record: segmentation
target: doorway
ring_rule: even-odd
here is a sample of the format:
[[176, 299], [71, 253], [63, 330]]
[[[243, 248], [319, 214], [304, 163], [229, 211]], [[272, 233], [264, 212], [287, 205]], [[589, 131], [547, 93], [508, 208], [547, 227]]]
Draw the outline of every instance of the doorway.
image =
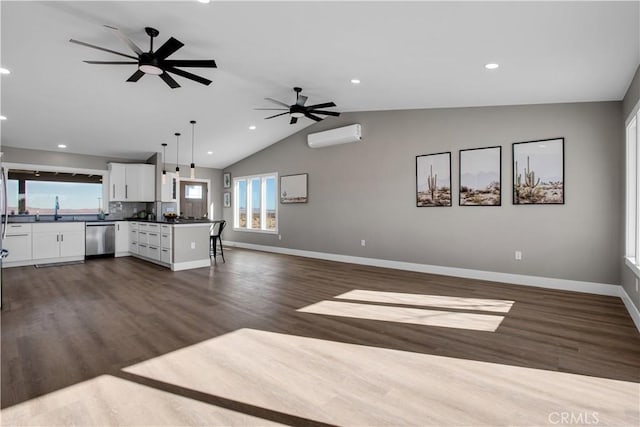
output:
[[205, 218], [209, 216], [208, 203], [208, 183], [206, 182], [184, 180], [180, 180], [180, 215], [189, 218]]

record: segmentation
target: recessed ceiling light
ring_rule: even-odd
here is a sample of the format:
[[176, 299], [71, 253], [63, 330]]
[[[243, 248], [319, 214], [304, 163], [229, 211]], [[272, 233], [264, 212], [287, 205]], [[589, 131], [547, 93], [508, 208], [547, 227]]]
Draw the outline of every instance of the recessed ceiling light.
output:
[[198, 2], [205, 4], [210, 3], [210, 0], [198, 0]]
[[208, 151], [207, 153], [208, 155], [212, 155], [214, 153], [212, 151]]
[[10, 71], [8, 69], [4, 68], [0, 68], [0, 74], [10, 74]]
[[499, 64], [495, 63], [487, 63], [485, 66], [485, 68], [490, 70], [497, 69], [499, 66]]
[[8, 119], [4, 116], [0, 115], [0, 120], [5, 120]]
[[359, 84], [362, 82], [358, 79], [352, 79], [350, 80], [352, 84]]
[[62, 148], [63, 149], [68, 147], [64, 144], [58, 144], [57, 146], [58, 148]]
[[256, 128], [256, 126], [255, 125], [251, 125], [250, 127], [249, 125], [249, 130], [255, 130]]

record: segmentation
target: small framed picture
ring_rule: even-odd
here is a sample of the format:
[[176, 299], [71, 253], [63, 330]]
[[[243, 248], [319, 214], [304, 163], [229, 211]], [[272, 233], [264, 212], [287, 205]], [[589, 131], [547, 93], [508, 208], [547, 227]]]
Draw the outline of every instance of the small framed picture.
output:
[[492, 147], [468, 149], [460, 150], [459, 167], [460, 179], [459, 206], [501, 206], [501, 146]]
[[223, 207], [227, 208], [231, 207], [231, 192], [224, 192], [223, 195]]
[[226, 188], [231, 188], [231, 173], [224, 173], [223, 176], [223, 187]]
[[422, 207], [451, 206], [451, 152], [433, 154], [416, 156], [416, 207]]
[[283, 176], [280, 177], [280, 204], [307, 203], [308, 199], [308, 175], [307, 173], [293, 175]]
[[564, 138], [556, 138], [534, 141], [513, 143], [513, 204], [518, 205], [549, 204], [564, 204], [565, 200], [564, 187]]

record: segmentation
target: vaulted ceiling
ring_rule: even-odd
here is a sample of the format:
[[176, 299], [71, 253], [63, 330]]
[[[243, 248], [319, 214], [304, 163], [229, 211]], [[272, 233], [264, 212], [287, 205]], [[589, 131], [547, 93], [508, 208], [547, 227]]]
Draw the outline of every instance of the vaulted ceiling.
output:
[[[311, 103], [334, 101], [339, 112], [356, 111], [621, 100], [640, 62], [640, 10], [638, 2], [326, 2], [214, 1], [206, 5], [195, 1], [1, 2], [1, 65], [12, 72], [1, 80], [2, 145], [45, 150], [58, 150], [57, 144], [65, 144], [68, 152], [142, 160], [168, 143], [167, 162], [175, 162], [176, 132], [181, 132], [180, 162], [191, 162], [191, 120], [196, 120], [195, 155], [197, 165], [222, 168], [315, 123], [305, 118], [290, 126], [288, 116], [265, 120], [270, 112], [253, 109], [274, 106], [265, 97], [294, 103], [293, 86], [302, 86]], [[130, 54], [129, 48], [103, 25], [116, 26], [139, 46], [148, 47], [144, 26], [159, 29], [156, 47], [172, 36], [186, 44], [171, 59], [216, 59], [219, 69], [190, 69], [214, 82], [209, 87], [175, 76], [181, 88], [171, 89], [158, 77], [146, 75], [136, 83], [126, 82], [136, 65], [88, 65], [83, 60], [124, 60], [109, 53], [69, 43], [71, 38]], [[489, 61], [501, 64], [497, 70], [484, 69]], [[356, 78], [362, 82], [356, 86], [350, 80]]]

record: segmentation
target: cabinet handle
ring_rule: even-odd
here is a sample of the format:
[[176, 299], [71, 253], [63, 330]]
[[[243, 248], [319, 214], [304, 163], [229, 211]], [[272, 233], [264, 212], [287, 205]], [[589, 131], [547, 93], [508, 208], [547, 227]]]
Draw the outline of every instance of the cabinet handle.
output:
[[128, 197], [128, 185], [125, 185], [125, 199], [129, 198]]
[[148, 233], [149, 236], [156, 236], [159, 234], [155, 233]]
[[117, 231], [120, 231], [119, 224], [117, 224]]
[[64, 240], [64, 235], [62, 234], [60, 235], [61, 239], [61, 242], [65, 241]]
[[20, 228], [23, 226], [21, 225], [10, 225], [10, 228]]
[[56, 241], [59, 242], [60, 235], [58, 234], [56, 237]]
[[115, 184], [113, 184], [112, 186], [113, 188], [112, 190], [113, 196], [111, 197], [115, 199]]
[[29, 236], [29, 234], [8, 234], [7, 237], [24, 237]]

